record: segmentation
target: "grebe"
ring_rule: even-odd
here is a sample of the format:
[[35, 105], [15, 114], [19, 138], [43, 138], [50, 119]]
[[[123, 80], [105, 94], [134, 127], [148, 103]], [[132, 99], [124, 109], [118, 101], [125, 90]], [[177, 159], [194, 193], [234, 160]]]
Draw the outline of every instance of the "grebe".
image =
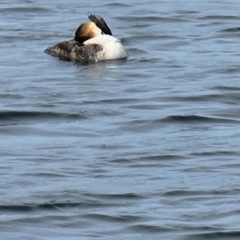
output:
[[100, 61], [108, 60], [127, 59], [128, 55], [123, 46], [120, 40], [112, 36], [112, 32], [103, 18], [92, 14], [88, 16], [90, 21], [84, 23], [79, 26], [75, 33], [75, 36], [73, 40], [61, 42], [53, 46], [48, 47], [45, 52], [62, 60], [72, 61], [79, 62], [84, 64], [93, 63]]

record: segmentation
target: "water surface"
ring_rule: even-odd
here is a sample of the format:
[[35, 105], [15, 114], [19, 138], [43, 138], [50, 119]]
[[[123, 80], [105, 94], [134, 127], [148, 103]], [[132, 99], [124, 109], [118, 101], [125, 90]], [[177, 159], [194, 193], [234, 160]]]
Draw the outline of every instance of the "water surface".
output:
[[[112, 239], [172, 239], [177, 240], [240, 239], [239, 218], [239, 187], [240, 97], [240, 62], [239, 43], [240, 31], [239, 2], [235, 0], [229, 1], [129, 1], [125, 2], [99, 1], [89, 1], [83, 4], [75, 1], [25, 1], [14, 0], [0, 2], [0, 84], [0, 157], [0, 231], [3, 239]], [[126, 61], [106, 62], [87, 66], [61, 61], [44, 53], [44, 48], [61, 41], [71, 39], [77, 26], [84, 21], [89, 13], [103, 15], [117, 37], [121, 39], [131, 57]]]

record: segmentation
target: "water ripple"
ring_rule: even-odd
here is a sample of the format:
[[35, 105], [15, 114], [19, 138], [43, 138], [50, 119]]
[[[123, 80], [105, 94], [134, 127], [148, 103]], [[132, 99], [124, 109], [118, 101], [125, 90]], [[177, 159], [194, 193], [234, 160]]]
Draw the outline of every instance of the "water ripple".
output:
[[38, 7], [10, 7], [8, 8], [0, 8], [0, 13], [12, 13], [10, 14], [19, 13], [44, 13], [49, 12], [49, 13], [53, 12], [52, 10], [48, 8]]
[[45, 112], [27, 111], [1, 111], [0, 114], [0, 120], [4, 121], [8, 120], [12, 120], [31, 119], [45, 120], [48, 119], [52, 120], [55, 119], [85, 119], [88, 117], [84, 114], [73, 114], [67, 113], [49, 112]]
[[[106, 0], [79, 5], [76, 1], [56, 1], [2, 0], [0, 10], [0, 37], [1, 49], [0, 62], [1, 82], [0, 105], [0, 196], [0, 230], [2, 239], [70, 239], [112, 239], [164, 239], [168, 240], [195, 239], [239, 239], [239, 160], [240, 124], [239, 49], [239, 1], [233, 1], [183, 2], [169, 5], [169, 1], [129, 1], [125, 3]], [[71, 39], [78, 25], [87, 20], [87, 13], [103, 15], [117, 38], [121, 39], [129, 54], [129, 60], [105, 62], [87, 66], [56, 60], [45, 55], [43, 51], [49, 44]]]
[[191, 235], [181, 238], [181, 240], [189, 240], [193, 239], [200, 240], [211, 239], [215, 240], [220, 240], [237, 239], [235, 240], [239, 239], [240, 235], [240, 232], [236, 230], [237, 231], [214, 231], [206, 233], [191, 234]]

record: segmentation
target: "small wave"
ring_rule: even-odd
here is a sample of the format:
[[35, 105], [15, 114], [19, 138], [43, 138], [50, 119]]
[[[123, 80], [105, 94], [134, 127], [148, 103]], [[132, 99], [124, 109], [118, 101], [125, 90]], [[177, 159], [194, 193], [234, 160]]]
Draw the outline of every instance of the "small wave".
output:
[[97, 220], [105, 221], [110, 222], [128, 223], [133, 222], [140, 220], [141, 220], [141, 218], [140, 216], [128, 215], [116, 215], [116, 216], [104, 214], [94, 213], [90, 213], [88, 214], [82, 215], [81, 217]]
[[233, 156], [240, 155], [240, 152], [230, 151], [210, 151], [208, 152], [199, 152], [191, 153], [192, 156], [203, 156], [207, 157], [216, 156], [231, 156], [231, 155]]
[[189, 10], [178, 10], [180, 11], [176, 11], [176, 13], [181, 14], [199, 14], [200, 12], [199, 11]]
[[123, 157], [110, 160], [109, 162], [113, 164], [120, 164], [125, 165], [129, 168], [134, 168], [138, 169], [143, 168], [145, 169], [150, 168], [155, 168], [155, 167], [159, 168], [159, 167], [163, 168], [167, 167], [168, 168], [174, 166], [174, 162], [171, 161], [178, 160], [184, 159], [185, 160], [189, 157], [185, 156], [173, 155], [157, 155], [153, 156], [149, 155], [151, 156], [142, 156], [144, 157], [139, 156], [139, 157], [125, 158]]
[[234, 28], [229, 28], [221, 30], [220, 32], [231, 32], [229, 33], [236, 32], [240, 32], [240, 27], [236, 27]]
[[60, 202], [52, 201], [44, 203], [31, 203], [33, 204], [27, 203], [20, 204], [4, 205], [0, 205], [0, 211], [4, 211], [17, 212], [15, 211], [22, 212], [27, 212], [41, 210], [53, 210], [61, 208], [61, 209], [70, 208], [80, 208], [93, 207], [108, 206], [109, 208], [109, 203], [103, 203], [95, 200], [91, 200], [87, 199], [80, 202], [74, 202], [66, 201]]
[[240, 89], [240, 87], [238, 86], [228, 86], [221, 85], [217, 86], [210, 88], [214, 90], [229, 91], [239, 91]]
[[167, 97], [169, 96], [163, 97], [162, 98], [162, 99], [171, 101], [182, 102], [201, 102], [214, 101], [212, 100], [220, 98], [223, 96], [219, 94], [209, 94], [207, 95], [201, 95], [179, 96], [173, 96]]
[[146, 162], [146, 160], [148, 165], [150, 161], [151, 162], [158, 162], [174, 160], [186, 159], [186, 157], [185, 156], [177, 155], [164, 154], [160, 155], [156, 155], [142, 156], [131, 158], [126, 158], [128, 159], [122, 158], [118, 158], [111, 160], [111, 162], [120, 163], [133, 163], [137, 161], [138, 163], [141, 162]]
[[0, 99], [7, 99], [5, 98], [12, 99], [22, 99], [25, 97], [19, 94], [13, 93], [1, 93], [0, 95]]
[[147, 53], [148, 52], [141, 49], [137, 48], [132, 47], [134, 48], [129, 48], [128, 51], [128, 53], [132, 53], [136, 56], [137, 55], [146, 55]]
[[[221, 87], [215, 87], [211, 89], [218, 90], [224, 90], [228, 92], [222, 93], [209, 94], [201, 95], [177, 96], [173, 96], [167, 97], [169, 96], [164, 97], [161, 97], [161, 101], [163, 99], [170, 102], [174, 101], [177, 102], [221, 102], [225, 103], [230, 102], [232, 102], [238, 104], [240, 99], [239, 92], [238, 94], [239, 89], [238, 88], [230, 87], [223, 87], [219, 86]], [[231, 90], [231, 92], [228, 91]]]
[[175, 229], [168, 227], [164, 227], [155, 225], [145, 224], [135, 224], [137, 225], [133, 225], [129, 227], [128, 228], [128, 229], [133, 231], [136, 232], [152, 233], [156, 233], [173, 232], [174, 230]]
[[148, 22], [187, 22], [187, 20], [181, 18], [173, 17], [169, 17], [153, 16], [127, 16], [129, 17], [123, 16], [119, 16], [114, 18], [121, 21], [130, 22], [134, 22], [139, 21]]
[[17, 12], [22, 13], [39, 13], [54, 12], [51, 10], [46, 8], [38, 7], [12, 7], [10, 8], [0, 8], [0, 13], [19, 13]]
[[133, 199], [140, 199], [144, 198], [144, 197], [138, 194], [132, 193], [119, 193], [113, 194], [115, 193], [111, 194], [103, 194], [85, 193], [85, 196], [90, 197], [95, 197], [105, 199], [126, 199], [124, 200]]
[[160, 128], [167, 124], [167, 125], [172, 124], [240, 124], [240, 121], [238, 120], [221, 117], [211, 117], [195, 115], [171, 115], [160, 119], [156, 119], [154, 120], [150, 119], [136, 120], [130, 121], [124, 124], [124, 126], [121, 126], [120, 129], [126, 131], [142, 132], [149, 131], [155, 129]]
[[216, 72], [220, 74], [232, 74], [239, 73], [240, 71], [240, 66], [230, 66], [232, 67], [222, 68], [221, 68], [216, 71], [215, 69], [215, 73]]
[[240, 231], [213, 231], [215, 232], [203, 233], [191, 234], [187, 236], [183, 236], [183, 237], [179, 239], [184, 240], [193, 240], [191, 239], [198, 240], [204, 240], [208, 239], [215, 240], [236, 240], [240, 239]]
[[135, 43], [135, 44], [140, 42], [150, 41], [163, 40], [174, 40], [178, 39], [178, 44], [182, 44], [181, 43], [180, 41], [184, 41], [180, 40], [179, 39], [181, 39], [180, 37], [172, 35], [156, 34], [149, 35], [149, 34], [143, 34], [139, 35], [134, 35], [127, 37], [122, 38], [121, 40], [126, 43]]
[[118, 104], [125, 103], [131, 103], [136, 101], [136, 99], [134, 98], [110, 98], [108, 99], [101, 99], [96, 101], [92, 100], [89, 100], [83, 101], [83, 104], [99, 104], [104, 103], [113, 104], [120, 103]]
[[191, 123], [220, 123], [227, 124], [234, 123], [239, 124], [240, 122], [240, 121], [231, 119], [223, 118], [210, 117], [195, 115], [187, 115], [183, 116], [179, 115], [171, 115], [173, 116], [169, 116], [161, 120], [164, 122], [168, 122], [167, 123], [171, 122], [186, 123], [190, 122]]
[[[178, 197], [195, 196], [202, 196], [206, 195], [217, 196], [226, 196], [235, 195], [239, 195], [240, 191], [239, 189], [235, 189], [229, 190], [228, 189], [222, 190], [211, 190], [207, 191], [201, 190], [195, 191], [197, 190], [181, 190], [177, 189], [175, 190], [167, 191], [163, 193], [160, 194], [164, 196]], [[159, 195], [158, 193], [157, 195]]]
[[130, 5], [122, 3], [114, 2], [116, 3], [111, 3], [105, 4], [102, 6], [111, 7], [130, 7]]
[[[212, 102], [230, 104], [238, 106], [240, 101], [240, 96], [238, 92], [240, 88], [232, 86], [217, 86], [210, 89], [215, 90], [217, 90], [219, 93], [200, 95], [195, 95], [197, 96], [192, 95], [188, 95], [184, 96], [185, 95], [179, 96], [166, 96], [157, 98], [158, 100], [163, 101], [173, 102], [173, 101], [178, 103], [180, 102], [185, 103], [183, 102], [189, 103], [196, 102], [194, 103], [205, 102], [203, 103]], [[236, 110], [234, 115], [234, 111], [231, 111], [231, 108], [229, 108], [225, 110], [228, 112], [233, 112], [232, 113], [232, 115], [226, 116], [227, 118], [226, 120], [232, 120], [228, 117], [230, 116], [238, 116], [239, 118], [238, 110], [237, 112]], [[224, 115], [220, 115], [220, 117], [225, 117]], [[134, 106], [134, 108], [139, 105]], [[220, 120], [222, 119], [218, 119], [216, 120]], [[156, 98], [153, 99], [156, 100]], [[217, 116], [219, 116], [218, 113]]]
[[0, 120], [10, 120], [29, 119], [63, 119], [85, 119], [88, 117], [84, 114], [72, 114], [64, 113], [50, 112], [46, 112], [28, 111], [0, 111]]
[[66, 177], [66, 174], [55, 173], [47, 172], [49, 173], [45, 172], [40, 172], [36, 173], [26, 173], [21, 175], [24, 176], [29, 176], [34, 177], [49, 178], [61, 178]]
[[240, 121], [232, 119], [224, 118], [211, 117], [195, 115], [171, 115], [160, 119], [150, 120], [134, 120], [128, 123], [128, 125], [135, 126], [135, 127], [144, 126], [148, 125], [148, 126], [152, 125], [153, 126], [157, 124], [164, 123], [170, 124], [173, 123], [218, 123], [228, 124], [232, 123], [239, 124], [240, 122]]
[[240, 17], [239, 16], [225, 15], [209, 15], [207, 16], [199, 17], [200, 20], [209, 20], [213, 19], [216, 20], [226, 20], [231, 19], [236, 20], [240, 20]]

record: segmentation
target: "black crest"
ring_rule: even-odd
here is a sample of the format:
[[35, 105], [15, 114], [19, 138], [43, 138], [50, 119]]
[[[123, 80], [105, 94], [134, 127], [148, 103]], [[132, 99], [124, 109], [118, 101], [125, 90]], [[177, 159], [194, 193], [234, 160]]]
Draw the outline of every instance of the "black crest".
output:
[[101, 29], [104, 34], [112, 35], [112, 33], [110, 29], [104, 19], [101, 17], [91, 14], [90, 16], [89, 14], [89, 20], [95, 23], [97, 27]]

